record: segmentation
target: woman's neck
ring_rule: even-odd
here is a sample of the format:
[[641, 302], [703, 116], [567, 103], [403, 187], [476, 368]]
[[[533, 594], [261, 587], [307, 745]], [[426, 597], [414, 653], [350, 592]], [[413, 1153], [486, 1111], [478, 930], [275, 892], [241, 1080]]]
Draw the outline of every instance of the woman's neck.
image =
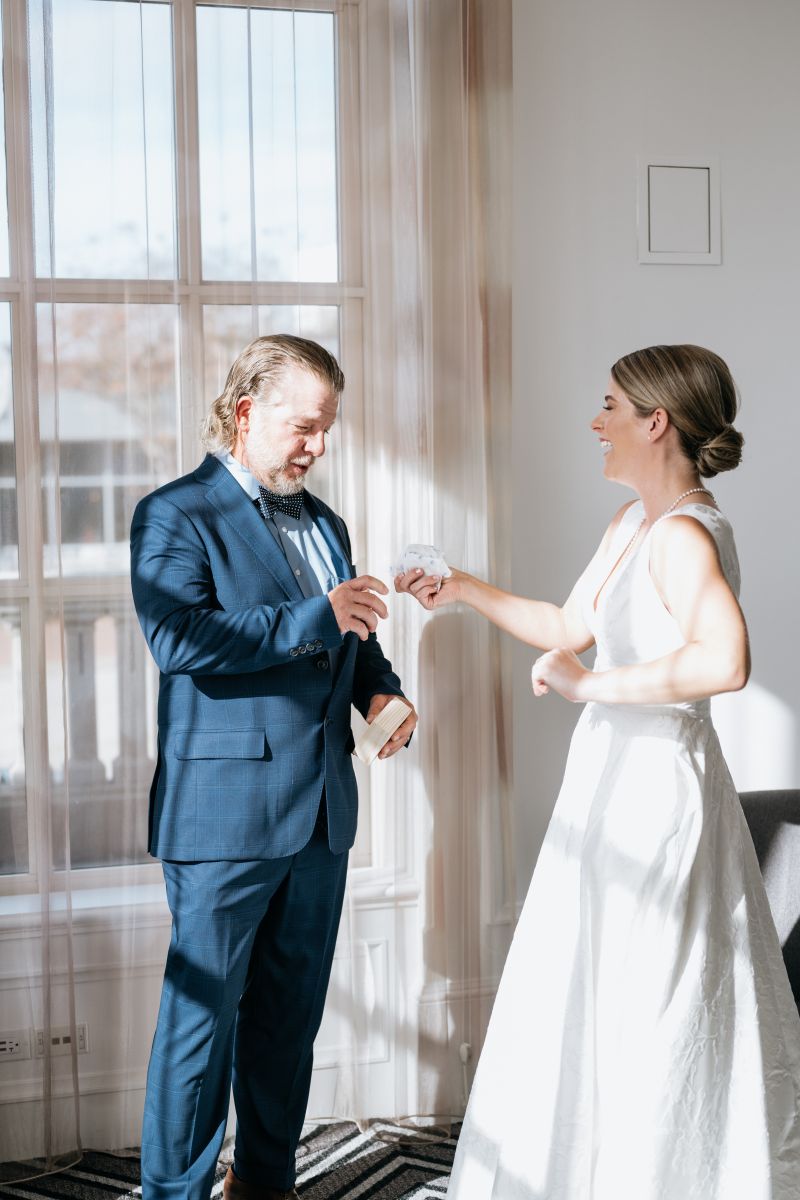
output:
[[[704, 485], [696, 472], [689, 471], [674, 474], [661, 479], [649, 479], [636, 489], [644, 506], [646, 526], [649, 527], [674, 505], [677, 500], [689, 491], [692, 495], [686, 499], [703, 499]], [[695, 494], [695, 489], [703, 489], [703, 491]]]

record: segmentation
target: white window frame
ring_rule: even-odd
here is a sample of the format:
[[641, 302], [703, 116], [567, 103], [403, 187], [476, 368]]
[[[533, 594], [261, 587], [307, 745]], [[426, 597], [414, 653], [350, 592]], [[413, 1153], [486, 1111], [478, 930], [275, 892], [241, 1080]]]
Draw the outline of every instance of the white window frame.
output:
[[[340, 308], [340, 352], [347, 371], [347, 417], [341, 435], [357, 455], [364, 442], [364, 257], [361, 236], [362, 196], [360, 154], [337, 155], [339, 248], [339, 282], [333, 283], [215, 282], [202, 279], [197, 84], [196, 8], [203, 6], [266, 8], [327, 12], [335, 14], [337, 142], [362, 147], [359, 95], [359, 0], [250, 0], [246, 6], [222, 0], [165, 0], [173, 10], [178, 278], [174, 280], [37, 278], [35, 266], [27, 52], [27, 0], [0, 0], [3, 4], [3, 48], [9, 224], [9, 278], [0, 278], [0, 302], [11, 303], [13, 408], [16, 452], [19, 547], [19, 579], [0, 581], [0, 597], [20, 607], [23, 644], [23, 719], [26, 736], [26, 794], [30, 871], [0, 876], [0, 915], [27, 912], [38, 885], [35, 864], [47, 832], [49, 775], [44, 631], [47, 602], [65, 582], [42, 580], [40, 566], [44, 541], [38, 425], [36, 304], [42, 303], [142, 301], [178, 305], [180, 324], [178, 470], [188, 470], [198, 458], [197, 431], [209, 398], [204, 393], [203, 307], [208, 304], [333, 304]], [[162, 880], [159, 863], [71, 869], [70, 891], [127, 894], [141, 888], [142, 902], [152, 902], [152, 886]], [[359, 837], [351, 862], [363, 884], [386, 873], [370, 865], [375, 859], [369, 800], [362, 786], [362, 817]], [[359, 480], [346, 479], [336, 500], [349, 512], [354, 543], [364, 545], [364, 503]], [[66, 591], [123, 598], [129, 594], [129, 577], [111, 576], [66, 581]], [[51, 890], [64, 890], [64, 871], [51, 869]], [[345, 161], [353, 168], [344, 176]]]

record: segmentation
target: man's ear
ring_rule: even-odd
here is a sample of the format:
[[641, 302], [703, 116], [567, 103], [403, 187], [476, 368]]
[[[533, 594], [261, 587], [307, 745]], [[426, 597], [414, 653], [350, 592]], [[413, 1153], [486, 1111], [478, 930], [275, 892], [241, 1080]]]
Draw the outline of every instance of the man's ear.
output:
[[235, 408], [236, 426], [237, 432], [247, 433], [249, 431], [250, 419], [250, 415], [253, 405], [252, 399], [248, 394], [240, 397], [236, 404]]

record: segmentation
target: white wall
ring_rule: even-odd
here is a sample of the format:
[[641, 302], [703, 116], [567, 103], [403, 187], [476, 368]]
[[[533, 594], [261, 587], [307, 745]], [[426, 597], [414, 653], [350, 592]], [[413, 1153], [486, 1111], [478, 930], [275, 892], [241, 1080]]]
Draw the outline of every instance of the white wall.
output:
[[[566, 595], [614, 511], [631, 493], [604, 481], [597, 441], [587, 428], [601, 401], [610, 364], [624, 352], [654, 343], [689, 341], [709, 346], [728, 360], [742, 393], [746, 460], [738, 471], [713, 481], [715, 493], [735, 526], [743, 571], [743, 602], [752, 634], [753, 678], [746, 691], [719, 704], [716, 717], [738, 788], [798, 786], [800, 754], [796, 710], [797, 649], [795, 631], [800, 605], [796, 463], [800, 426], [796, 353], [800, 322], [800, 152], [796, 131], [800, 101], [800, 6], [792, 0], [557, 0], [514, 0], [515, 163], [514, 390], [514, 588], [529, 595], [558, 600]], [[636, 158], [641, 152], [665, 155], [717, 155], [721, 163], [723, 260], [721, 266], [638, 265], [636, 235]], [[518, 650], [515, 684], [515, 777], [520, 826], [520, 879], [529, 874], [559, 785], [568, 738], [578, 712], [556, 697], [534, 702], [529, 687], [530, 654]]]

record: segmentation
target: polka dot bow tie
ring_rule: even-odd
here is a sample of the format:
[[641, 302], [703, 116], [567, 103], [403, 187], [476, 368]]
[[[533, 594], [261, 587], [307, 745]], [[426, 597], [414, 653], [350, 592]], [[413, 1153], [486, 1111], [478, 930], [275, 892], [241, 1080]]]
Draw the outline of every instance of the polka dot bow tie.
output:
[[285, 496], [276, 494], [259, 485], [259, 496], [257, 502], [264, 518], [268, 519], [272, 517], [276, 511], [280, 511], [298, 520], [302, 514], [304, 501], [304, 495], [303, 491]]

